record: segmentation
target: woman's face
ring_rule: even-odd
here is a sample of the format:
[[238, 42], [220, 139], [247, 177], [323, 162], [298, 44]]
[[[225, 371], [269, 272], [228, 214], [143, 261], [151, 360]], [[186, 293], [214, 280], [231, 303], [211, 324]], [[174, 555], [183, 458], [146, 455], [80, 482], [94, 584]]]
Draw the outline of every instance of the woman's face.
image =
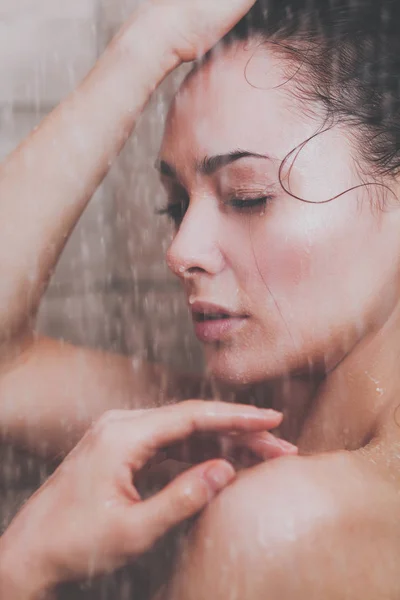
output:
[[279, 168], [284, 158], [297, 146], [315, 134], [323, 124], [324, 116], [317, 106], [308, 106], [294, 93], [293, 76], [297, 68], [264, 46], [238, 44], [222, 51], [189, 77], [175, 99], [169, 115], [159, 161], [162, 180], [168, 195], [169, 212], [176, 222], [176, 234], [167, 255], [168, 265], [182, 281], [194, 319], [195, 330], [204, 347], [209, 370], [217, 378], [234, 383], [250, 383], [295, 372], [332, 369], [360, 339], [387, 319], [397, 300], [397, 276], [400, 251], [399, 210], [380, 210], [375, 206], [382, 194], [381, 188], [374, 186], [355, 189], [328, 203], [323, 202], [361, 183], [355, 164], [355, 143], [345, 129], [337, 126], [311, 140], [282, 171], [282, 184], [296, 195], [313, 203], [306, 203], [294, 198], [279, 184]]

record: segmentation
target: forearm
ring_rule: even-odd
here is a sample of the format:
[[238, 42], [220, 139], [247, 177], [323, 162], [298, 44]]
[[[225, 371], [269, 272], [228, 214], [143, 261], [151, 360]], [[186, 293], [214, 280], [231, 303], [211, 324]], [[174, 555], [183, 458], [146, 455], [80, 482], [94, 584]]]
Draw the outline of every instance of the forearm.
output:
[[112, 161], [119, 152], [132, 131], [136, 120], [152, 92], [170, 70], [176, 66], [176, 60], [160, 32], [155, 30], [154, 16], [147, 6], [136, 13], [112, 43], [79, 88], [54, 110], [17, 150], [5, 161], [0, 170], [0, 271], [2, 275], [0, 290], [0, 342], [12, 339], [20, 330], [25, 330], [27, 322], [36, 311], [43, 291], [66, 241], [93, 193], [108, 171]]
[[200, 378], [171, 372], [164, 366], [134, 360], [130, 358], [84, 348], [78, 348], [64, 342], [39, 337], [29, 345], [13, 360], [3, 365], [0, 371], [0, 443], [12, 443], [37, 453], [50, 456], [66, 453], [73, 447], [92, 423], [104, 412], [111, 409], [133, 409], [159, 405], [171, 401], [200, 396], [210, 391], [203, 388]]
[[45, 572], [36, 560], [39, 553], [35, 552], [30, 553], [30, 549], [26, 552], [27, 546], [26, 542], [21, 546], [18, 542], [18, 531], [14, 533], [14, 524], [0, 537], [0, 600], [55, 600], [55, 587], [49, 583]]
[[25, 580], [21, 580], [21, 574], [17, 565], [16, 572], [11, 574], [8, 570], [3, 572], [0, 565], [0, 598], [6, 600], [55, 600], [56, 598], [55, 592], [39, 586], [37, 587], [31, 585]]

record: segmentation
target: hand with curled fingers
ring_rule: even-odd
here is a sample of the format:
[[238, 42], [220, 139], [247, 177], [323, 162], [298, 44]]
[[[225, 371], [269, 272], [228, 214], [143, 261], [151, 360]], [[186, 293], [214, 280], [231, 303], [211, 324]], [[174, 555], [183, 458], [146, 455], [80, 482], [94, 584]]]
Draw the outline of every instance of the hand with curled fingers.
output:
[[[294, 453], [293, 447], [283, 445], [267, 431], [280, 425], [282, 415], [274, 411], [219, 402], [188, 401], [162, 408], [139, 411], [114, 411], [107, 413], [96, 423], [45, 484], [26, 504], [0, 540], [0, 598], [34, 600], [44, 597], [61, 583], [95, 577], [118, 569], [147, 551], [171, 528], [200, 511], [214, 496], [235, 478], [235, 470], [225, 459], [215, 458], [194, 466], [176, 478], [157, 494], [143, 501], [136, 487], [135, 476], [161, 449], [178, 448], [178, 444], [202, 434], [232, 434], [237, 440], [265, 458]], [[29, 589], [21, 589], [29, 584]]]
[[157, 38], [153, 40], [156, 45], [161, 40], [167, 54], [174, 57], [173, 66], [177, 66], [182, 62], [189, 62], [195, 60], [205, 54], [214, 45], [229, 32], [252, 7], [256, 0], [148, 0], [142, 3], [120, 33], [125, 33], [132, 23], [136, 23], [138, 19], [142, 27], [154, 32], [157, 28]]
[[[226, 433], [207, 432], [198, 432], [181, 442], [170, 445], [157, 453], [136, 476], [136, 483], [142, 497], [147, 497], [159, 490], [170, 482], [175, 477], [195, 464], [211, 459], [220, 458], [227, 460], [233, 465], [236, 471], [251, 467], [263, 461], [283, 456], [297, 454], [297, 447], [277, 437], [268, 431], [260, 431], [245, 433], [237, 431]], [[276, 415], [276, 426], [280, 424], [283, 416], [279, 413], [270, 412]]]

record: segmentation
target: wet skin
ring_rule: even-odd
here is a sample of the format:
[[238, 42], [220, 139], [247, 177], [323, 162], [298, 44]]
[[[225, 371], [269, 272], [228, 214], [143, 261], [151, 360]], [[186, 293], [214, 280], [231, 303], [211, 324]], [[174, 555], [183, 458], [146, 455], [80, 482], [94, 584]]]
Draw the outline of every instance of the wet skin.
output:
[[380, 187], [359, 187], [362, 182], [356, 163], [359, 153], [355, 139], [345, 127], [336, 126], [308, 142], [290, 169], [282, 170], [279, 182], [279, 167], [288, 153], [316, 132], [324, 119], [323, 107], [314, 104], [304, 111], [293, 80], [287, 83], [289, 66], [264, 44], [262, 48], [255, 42], [222, 50], [188, 78], [171, 107], [158, 163], [176, 233], [167, 255], [168, 264], [183, 283], [211, 376], [246, 393], [254, 390], [286, 414], [287, 430], [282, 433], [299, 445], [302, 456], [274, 461], [247, 471], [206, 510], [194, 526], [168, 586], [161, 592], [161, 598], [228, 598], [234, 589], [239, 598], [284, 598], [396, 598], [400, 592], [397, 519], [400, 478], [398, 452], [400, 430], [394, 419], [400, 385], [397, 363], [400, 347], [399, 323], [400, 211], [392, 202], [398, 185], [393, 179], [385, 210], [376, 209], [382, 193]]

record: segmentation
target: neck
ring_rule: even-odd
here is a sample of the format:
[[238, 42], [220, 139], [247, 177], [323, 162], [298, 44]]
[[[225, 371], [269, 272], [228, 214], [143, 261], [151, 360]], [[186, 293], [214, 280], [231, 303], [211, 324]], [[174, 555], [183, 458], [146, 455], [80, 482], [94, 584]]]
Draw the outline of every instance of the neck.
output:
[[313, 390], [309, 387], [309, 398], [301, 425], [297, 431], [296, 440], [302, 452], [307, 453], [330, 451], [343, 449], [350, 450], [357, 450], [370, 444], [379, 442], [386, 432], [397, 430], [400, 438], [400, 428], [393, 428], [395, 413], [399, 405], [400, 375], [400, 308], [397, 307], [385, 324], [378, 330], [364, 337], [335, 369]]
[[383, 438], [400, 440], [400, 305], [379, 329], [363, 337], [338, 365], [327, 376], [289, 377], [236, 391], [234, 395], [236, 401], [271, 407], [283, 412], [285, 417], [280, 432], [282, 437], [298, 445], [301, 453], [306, 454], [342, 450], [357, 450], [373, 444], [381, 444]]

